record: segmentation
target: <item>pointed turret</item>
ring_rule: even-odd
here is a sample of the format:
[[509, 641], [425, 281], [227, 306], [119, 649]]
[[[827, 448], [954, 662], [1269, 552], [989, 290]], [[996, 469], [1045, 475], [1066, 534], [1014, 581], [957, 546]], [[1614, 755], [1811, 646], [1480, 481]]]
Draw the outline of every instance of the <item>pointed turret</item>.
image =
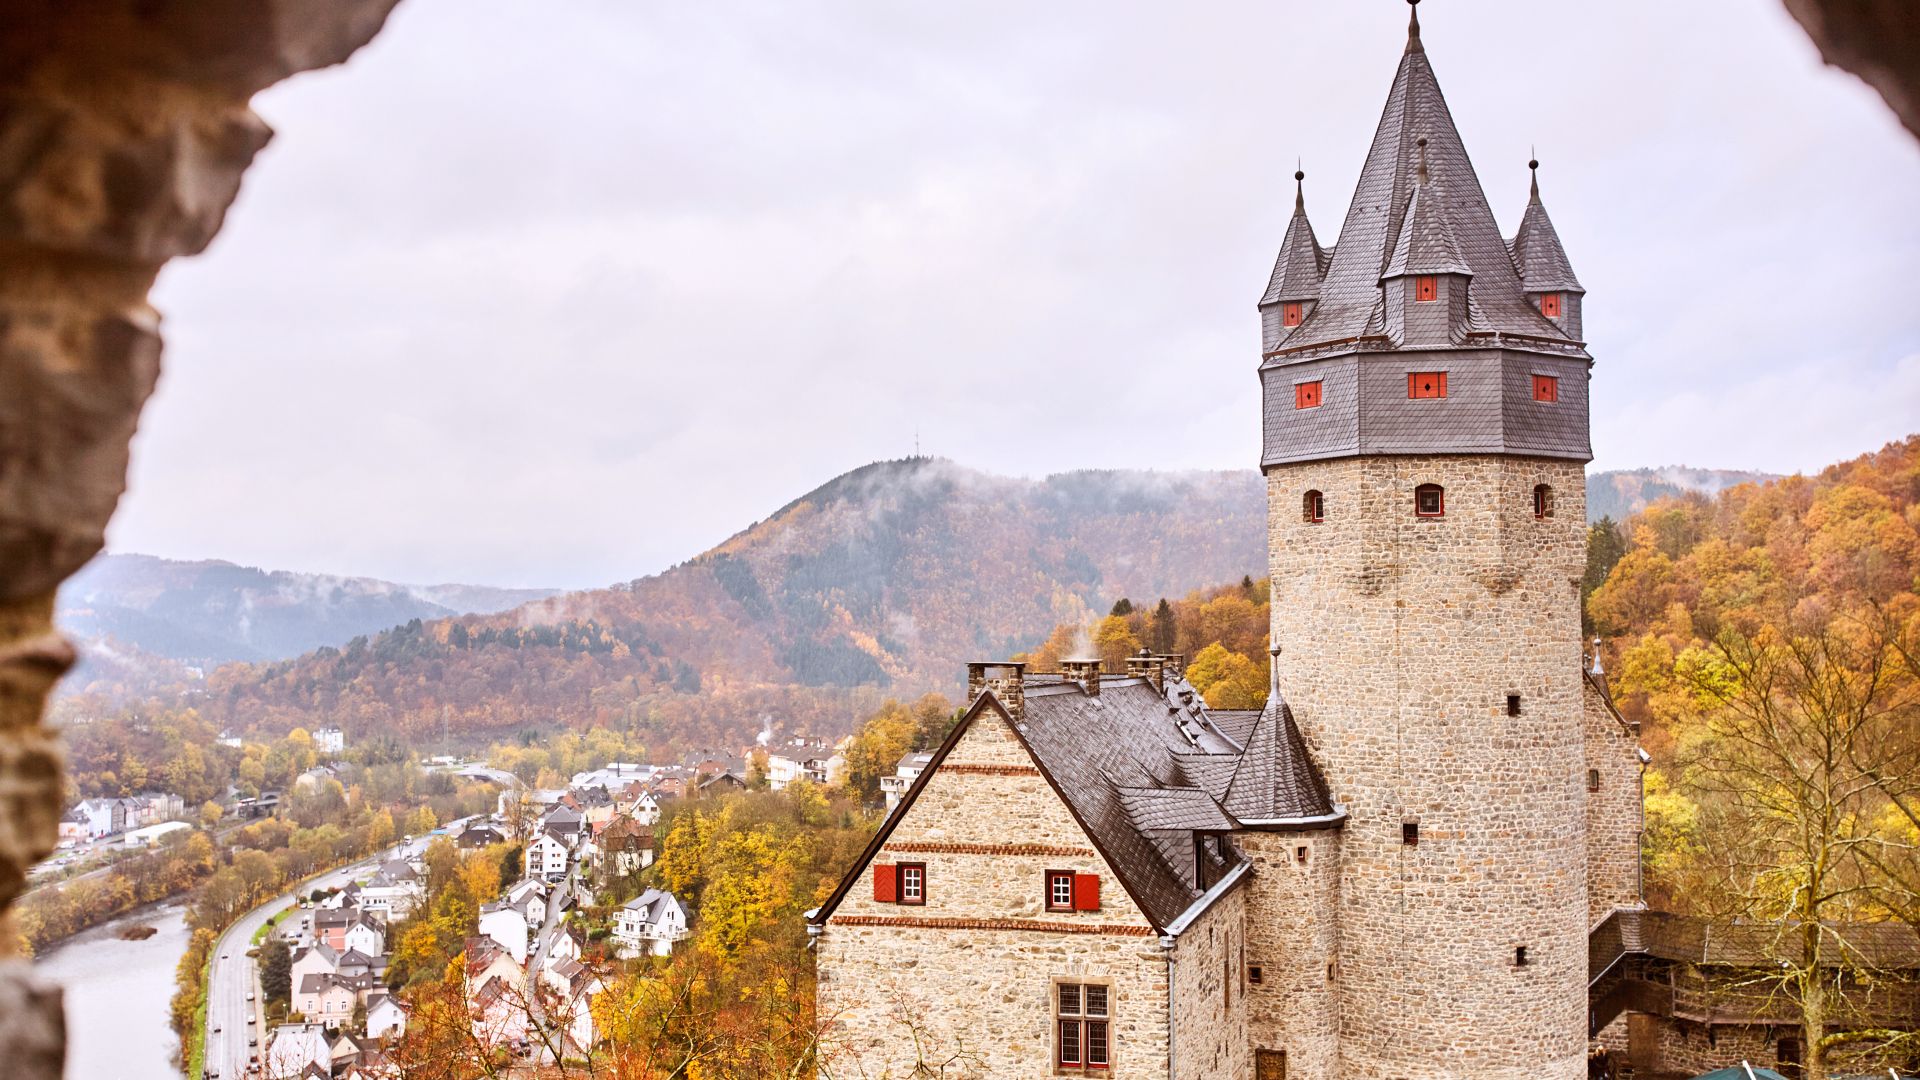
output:
[[1222, 804], [1241, 824], [1253, 828], [1330, 822], [1337, 815], [1327, 786], [1314, 763], [1279, 686], [1278, 667], [1279, 647], [1272, 649], [1269, 698], [1249, 737]]
[[1446, 212], [1447, 196], [1434, 184], [1427, 156], [1428, 140], [1424, 135], [1416, 140], [1418, 162], [1414, 186], [1406, 199], [1400, 228], [1379, 283], [1384, 291], [1383, 317], [1386, 335], [1399, 345], [1434, 345], [1461, 341], [1468, 327], [1468, 297], [1473, 274]]
[[1540, 163], [1536, 157], [1527, 163], [1531, 172], [1530, 199], [1517, 233], [1509, 243], [1512, 259], [1529, 300], [1570, 338], [1580, 341], [1582, 333], [1580, 306], [1585, 291], [1575, 276], [1560, 240], [1541, 199], [1537, 172]]
[[1263, 328], [1263, 352], [1276, 348], [1303, 324], [1318, 301], [1329, 253], [1318, 244], [1304, 205], [1304, 171], [1296, 170], [1296, 207], [1285, 233], [1267, 289], [1259, 304]]

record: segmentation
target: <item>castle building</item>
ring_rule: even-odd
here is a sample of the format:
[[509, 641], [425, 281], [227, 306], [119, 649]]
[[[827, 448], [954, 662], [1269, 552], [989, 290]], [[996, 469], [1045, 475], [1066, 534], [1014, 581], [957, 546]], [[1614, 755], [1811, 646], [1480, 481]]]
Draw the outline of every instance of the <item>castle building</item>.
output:
[[1336, 247], [1322, 247], [1308, 219], [1299, 172], [1293, 215], [1260, 305], [1273, 659], [1270, 700], [1257, 714], [1207, 709], [1173, 657], [1140, 655], [1118, 673], [1084, 660], [1041, 674], [1014, 663], [970, 665], [968, 710], [828, 900], [811, 914], [826, 1071], [843, 1074], [1173, 1077], [1311, 1080], [1574, 1080], [1586, 1076], [1590, 1039], [1588, 936], [1617, 910], [1639, 908], [1640, 762], [1635, 738], [1584, 664], [1577, 589], [1583, 572], [1590, 357], [1582, 342], [1581, 289], [1535, 186], [1513, 238], [1503, 239], [1442, 96], [1415, 19]]

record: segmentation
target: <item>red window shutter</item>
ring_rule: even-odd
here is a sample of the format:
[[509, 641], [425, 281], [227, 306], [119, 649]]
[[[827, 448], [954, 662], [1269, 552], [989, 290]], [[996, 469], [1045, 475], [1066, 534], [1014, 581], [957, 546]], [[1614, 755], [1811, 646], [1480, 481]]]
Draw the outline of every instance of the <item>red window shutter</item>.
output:
[[1562, 295], [1558, 293], [1547, 293], [1541, 295], [1541, 310], [1546, 317], [1557, 318], [1562, 315]]
[[1100, 909], [1100, 876], [1093, 874], [1075, 874], [1074, 878], [1073, 897], [1075, 911], [1096, 911]]
[[1318, 407], [1321, 403], [1321, 395], [1322, 385], [1320, 381], [1315, 381], [1296, 384], [1296, 409], [1306, 409]]
[[1408, 397], [1415, 399], [1445, 398], [1447, 394], [1447, 372], [1415, 372], [1408, 375]]
[[1303, 308], [1300, 302], [1290, 302], [1283, 305], [1283, 327], [1297, 327], [1303, 322]]
[[1443, 371], [1438, 373], [1438, 397], [1443, 398], [1448, 397], [1448, 390], [1447, 373]]
[[1431, 276], [1420, 276], [1415, 278], [1416, 301], [1421, 302], [1433, 301], [1437, 299], [1437, 277]]
[[1557, 378], [1553, 376], [1535, 374], [1533, 378], [1534, 400], [1544, 402], [1557, 402]]
[[884, 903], [897, 903], [897, 882], [896, 867], [891, 864], [874, 864], [874, 901]]

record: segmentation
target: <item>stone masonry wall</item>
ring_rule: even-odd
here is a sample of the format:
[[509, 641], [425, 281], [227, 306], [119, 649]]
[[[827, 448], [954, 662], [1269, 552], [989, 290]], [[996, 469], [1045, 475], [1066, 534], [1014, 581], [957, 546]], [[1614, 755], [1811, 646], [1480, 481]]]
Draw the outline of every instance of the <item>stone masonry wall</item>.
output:
[[[1585, 1075], [1587, 889], [1578, 581], [1584, 567], [1584, 468], [1577, 462], [1481, 455], [1376, 456], [1275, 466], [1268, 470], [1273, 642], [1281, 647], [1281, 685], [1348, 821], [1342, 835], [1337, 981], [1342, 1078], [1381, 1080], [1412, 1076], [1481, 1080], [1574, 1080]], [[1422, 482], [1445, 485], [1445, 516], [1424, 520], [1414, 514], [1414, 487]], [[1325, 522], [1303, 522], [1302, 495], [1311, 488], [1324, 492]], [[1538, 482], [1554, 488], [1554, 516], [1535, 519], [1531, 491]], [[1418, 844], [1402, 843], [1407, 823], [1418, 823]], [[1508, 716], [1508, 695], [1519, 695], [1519, 716]]]
[[1248, 944], [1246, 964], [1261, 967], [1261, 983], [1248, 986], [1247, 1016], [1251, 1047], [1286, 1052], [1289, 1080], [1336, 1080], [1341, 1076], [1338, 1037], [1337, 979], [1340, 836], [1336, 830], [1306, 832], [1242, 832], [1235, 837], [1241, 850], [1253, 864], [1253, 876], [1248, 886]]
[[1598, 924], [1614, 908], [1641, 906], [1641, 866], [1644, 823], [1643, 767], [1639, 759], [1637, 735], [1614, 716], [1597, 688], [1582, 679], [1583, 726], [1586, 752], [1588, 887], [1588, 917], [1590, 926]]
[[[889, 836], [875, 861], [924, 863], [927, 902], [919, 907], [874, 901], [870, 867], [827, 921], [817, 941], [818, 1011], [828, 1052], [822, 1075], [910, 1076], [916, 1064], [915, 1034], [940, 1057], [961, 1054], [944, 1076], [1053, 1077], [1053, 984], [1059, 978], [1101, 982], [1111, 985], [1113, 1077], [1166, 1077], [1167, 963], [1157, 937], [1000, 715], [989, 708], [974, 720]], [[1101, 910], [1093, 912], [1047, 912], [1044, 903], [1044, 872], [1053, 869], [1101, 875]]]
[[1247, 1011], [1249, 988], [1246, 981], [1247, 941], [1246, 880], [1221, 897], [1179, 935], [1174, 952], [1173, 1075], [1176, 1080], [1237, 1080], [1252, 1076]]

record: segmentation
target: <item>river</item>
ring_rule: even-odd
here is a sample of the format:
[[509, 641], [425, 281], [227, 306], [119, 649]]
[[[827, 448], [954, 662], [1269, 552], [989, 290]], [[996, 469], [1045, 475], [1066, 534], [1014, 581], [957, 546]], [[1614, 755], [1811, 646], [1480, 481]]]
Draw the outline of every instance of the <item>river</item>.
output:
[[[169, 1024], [169, 1003], [174, 990], [175, 970], [189, 940], [183, 905], [169, 902], [83, 932], [40, 959], [36, 968], [64, 986], [68, 1045], [66, 1080], [180, 1080], [180, 1074], [170, 1063], [178, 1044]], [[139, 925], [154, 926], [159, 932], [144, 941], [126, 941], [115, 937], [122, 928]]]

